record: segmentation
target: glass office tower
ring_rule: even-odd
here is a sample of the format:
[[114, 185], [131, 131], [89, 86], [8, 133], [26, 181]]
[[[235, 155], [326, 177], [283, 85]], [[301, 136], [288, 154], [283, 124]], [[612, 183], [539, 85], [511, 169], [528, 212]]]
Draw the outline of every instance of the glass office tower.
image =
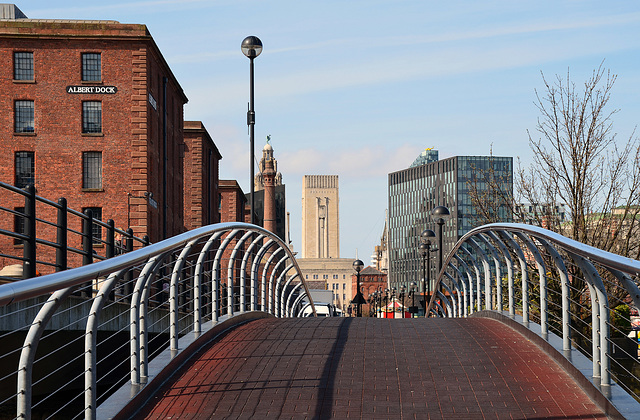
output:
[[[389, 193], [389, 280], [391, 287], [408, 286], [413, 281], [420, 285], [422, 277], [422, 257], [418, 250], [420, 233], [425, 229], [431, 229], [438, 234], [437, 226], [430, 216], [431, 209], [439, 205], [447, 206], [451, 213], [451, 218], [445, 223], [443, 233], [443, 248], [446, 255], [460, 237], [473, 228], [481, 224], [470, 196], [470, 190], [475, 187], [480, 195], [490, 187], [485, 180], [489, 173], [494, 181], [507, 196], [512, 196], [513, 184], [513, 157], [479, 156], [457, 156], [415, 166], [389, 174], [388, 183]], [[506, 222], [511, 222], [511, 210], [505, 205], [498, 209], [498, 220]], [[431, 252], [431, 280], [435, 280], [437, 260], [437, 252]], [[438, 238], [433, 238], [431, 247], [436, 248]]]

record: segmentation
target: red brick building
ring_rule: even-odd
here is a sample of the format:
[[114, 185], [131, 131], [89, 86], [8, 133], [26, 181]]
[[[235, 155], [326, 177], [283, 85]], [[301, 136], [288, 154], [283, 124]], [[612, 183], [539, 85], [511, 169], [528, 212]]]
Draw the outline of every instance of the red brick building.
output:
[[[360, 289], [363, 296], [367, 301], [368, 304], [364, 306], [363, 313], [368, 313], [369, 309], [370, 297], [376, 290], [380, 290], [384, 291], [387, 287], [387, 274], [382, 272], [371, 266], [369, 266], [360, 271]], [[357, 282], [357, 274], [352, 274], [352, 296], [356, 296]]]
[[185, 145], [184, 160], [184, 221], [186, 229], [190, 230], [198, 227], [221, 222], [219, 205], [220, 195], [218, 188], [219, 176], [219, 162], [222, 156], [201, 121], [184, 121], [184, 141]]
[[237, 181], [233, 180], [218, 180], [218, 186], [220, 197], [219, 206], [220, 204], [220, 222], [243, 222], [250, 223], [249, 215], [250, 211], [247, 204], [247, 199]]
[[[120, 23], [113, 21], [79, 21], [24, 19], [0, 20], [0, 148], [0, 181], [22, 187], [34, 183], [38, 195], [55, 201], [59, 197], [67, 198], [69, 207], [78, 210], [92, 208], [102, 220], [113, 219], [117, 227], [131, 227], [138, 238], [148, 234], [152, 243], [179, 233], [199, 222], [218, 221], [217, 215], [206, 211], [187, 193], [189, 203], [184, 203], [185, 187], [200, 188], [208, 203], [217, 203], [216, 191], [205, 192], [214, 182], [198, 185], [192, 176], [184, 176], [185, 164], [191, 166], [212, 156], [215, 162], [201, 178], [217, 175], [218, 152], [202, 125], [190, 124], [187, 145], [183, 140], [183, 106], [188, 100], [145, 25]], [[1, 228], [11, 230], [13, 221], [3, 219]], [[22, 203], [3, 200], [3, 206], [20, 207]], [[195, 209], [196, 217], [185, 222], [184, 212], [191, 214]], [[199, 155], [185, 158], [189, 151], [200, 150]], [[13, 242], [6, 238], [0, 247], [13, 246]], [[55, 221], [54, 213], [38, 216]]]

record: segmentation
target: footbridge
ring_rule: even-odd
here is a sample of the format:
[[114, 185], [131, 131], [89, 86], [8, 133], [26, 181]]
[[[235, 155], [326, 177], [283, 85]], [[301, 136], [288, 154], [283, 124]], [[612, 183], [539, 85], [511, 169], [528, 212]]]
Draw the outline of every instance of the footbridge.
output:
[[403, 418], [636, 418], [640, 415], [638, 346], [633, 327], [640, 305], [639, 262], [594, 249], [545, 230], [526, 225], [498, 224], [482, 226], [464, 236], [446, 258], [428, 308], [429, 317], [405, 319], [297, 317], [306, 300], [313, 305], [303, 276], [289, 248], [270, 232], [250, 224], [228, 223], [204, 227], [116, 257], [71, 270], [0, 285], [0, 418]]

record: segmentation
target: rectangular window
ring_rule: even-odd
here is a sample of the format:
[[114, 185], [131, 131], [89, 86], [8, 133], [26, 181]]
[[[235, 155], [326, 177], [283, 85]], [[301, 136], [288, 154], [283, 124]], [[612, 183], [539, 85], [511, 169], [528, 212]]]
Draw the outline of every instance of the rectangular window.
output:
[[16, 100], [15, 103], [15, 133], [34, 133], [34, 101], [30, 100]]
[[94, 220], [94, 223], [92, 225], [92, 236], [94, 244], [102, 244], [102, 226], [95, 222], [95, 220], [102, 220], [102, 207], [90, 207], [83, 210], [86, 215], [87, 210], [92, 210], [92, 217]]
[[19, 188], [25, 188], [26, 186], [35, 184], [35, 159], [34, 152], [26, 151], [20, 151], [15, 153], [15, 186]]
[[[25, 208], [23, 207], [17, 207], [13, 209], [15, 210], [14, 219], [14, 233], [25, 234], [25, 220], [24, 216]], [[23, 245], [23, 241], [20, 239], [14, 238], [14, 245]]]
[[102, 189], [102, 152], [83, 152], [83, 189]]
[[83, 106], [82, 111], [82, 133], [102, 133], [102, 103], [98, 101], [87, 101], [82, 103]]
[[101, 53], [82, 53], [82, 81], [88, 81], [97, 82], [101, 81]]
[[33, 52], [14, 52], [14, 80], [34, 80], [34, 71]]

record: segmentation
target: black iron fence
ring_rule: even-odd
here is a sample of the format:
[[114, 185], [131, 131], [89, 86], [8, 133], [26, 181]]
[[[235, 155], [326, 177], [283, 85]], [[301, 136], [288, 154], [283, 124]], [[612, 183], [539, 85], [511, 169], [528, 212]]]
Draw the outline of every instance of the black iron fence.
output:
[[[141, 238], [134, 236], [131, 228], [117, 228], [112, 218], [103, 222], [103, 214], [94, 214], [93, 209], [87, 209], [83, 212], [68, 208], [66, 198], [61, 198], [56, 202], [37, 196], [35, 188], [32, 184], [23, 189], [0, 182], [0, 250], [1, 268], [12, 266], [22, 266], [22, 270], [15, 270], [9, 275], [0, 274], [5, 279], [14, 280], [34, 277], [38, 275], [66, 269], [110, 258], [114, 256], [149, 244], [149, 239], [147, 235]], [[19, 204], [12, 207], [10, 203]]]

